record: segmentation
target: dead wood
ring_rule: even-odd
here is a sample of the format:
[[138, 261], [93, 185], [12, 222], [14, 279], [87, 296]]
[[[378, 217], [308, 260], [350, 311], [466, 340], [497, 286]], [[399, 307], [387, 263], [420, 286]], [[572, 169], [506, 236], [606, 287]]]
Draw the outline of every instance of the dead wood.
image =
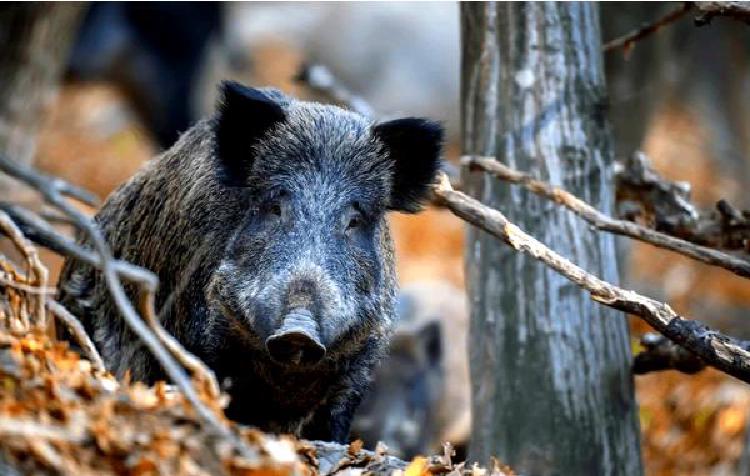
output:
[[658, 31], [664, 27], [673, 23], [681, 18], [691, 11], [695, 13], [694, 22], [696, 26], [703, 26], [709, 24], [714, 17], [725, 17], [744, 22], [750, 24], [750, 6], [747, 2], [731, 1], [718, 1], [716, 2], [684, 2], [652, 22], [643, 25], [622, 36], [605, 43], [602, 48], [605, 53], [616, 50], [621, 49], [627, 54], [635, 45], [639, 41]]
[[741, 380], [750, 383], [750, 353], [735, 339], [712, 330], [698, 322], [686, 319], [679, 315], [666, 304], [611, 284], [587, 272], [525, 233], [512, 223], [499, 211], [486, 206], [463, 193], [452, 189], [447, 177], [443, 176], [440, 184], [434, 187], [435, 201], [462, 219], [498, 238], [515, 249], [540, 261], [588, 292], [594, 300], [602, 304], [640, 317], [667, 338], [689, 350], [710, 365]]
[[630, 220], [640, 220], [658, 231], [704, 247], [735, 251], [750, 252], [750, 211], [737, 209], [724, 200], [717, 202], [714, 210], [701, 211], [690, 200], [690, 185], [683, 182], [671, 182], [660, 176], [650, 165], [646, 156], [641, 152], [637, 152], [627, 159], [617, 164], [616, 175], [618, 201], [629, 209], [626, 216]]
[[[723, 252], [696, 244], [646, 227], [630, 221], [615, 219], [596, 209], [579, 198], [559, 187], [555, 187], [528, 174], [508, 167], [491, 157], [480, 157], [466, 156], [461, 161], [472, 170], [482, 170], [503, 181], [524, 186], [528, 190], [561, 205], [570, 210], [598, 229], [631, 238], [678, 253], [709, 265], [721, 267], [746, 278], [750, 278], [750, 262]], [[660, 203], [670, 203], [663, 199]]]

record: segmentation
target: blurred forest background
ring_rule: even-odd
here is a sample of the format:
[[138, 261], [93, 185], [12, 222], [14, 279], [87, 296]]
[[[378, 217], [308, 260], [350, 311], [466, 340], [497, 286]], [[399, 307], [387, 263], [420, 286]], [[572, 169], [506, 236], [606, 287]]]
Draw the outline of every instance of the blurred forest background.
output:
[[[92, 3], [81, 15], [69, 51], [61, 61], [61, 83], [46, 99], [33, 156], [35, 166], [105, 197], [146, 161], [171, 144], [193, 121], [212, 112], [218, 80], [230, 78], [257, 86], [274, 86], [299, 97], [316, 99], [296, 77], [304, 64], [323, 64], [352, 91], [362, 96], [381, 115], [424, 115], [445, 121], [448, 131], [447, 159], [455, 161], [459, 155], [459, 6], [453, 3], [336, 3], [316, 4]], [[663, 29], [627, 50], [608, 52], [605, 57], [611, 120], [618, 159], [642, 149], [663, 176], [692, 183], [694, 201], [707, 209], [723, 197], [742, 209], [750, 208], [750, 196], [744, 194], [750, 181], [750, 27], [721, 17], [699, 29], [687, 18]], [[466, 360], [467, 319], [463, 262], [465, 225], [445, 210], [429, 210], [417, 216], [392, 216], [402, 289], [399, 308], [403, 319], [393, 350], [394, 365], [384, 365], [373, 396], [363, 406], [354, 429], [371, 446], [380, 437], [404, 457], [434, 449], [444, 440], [465, 444], [470, 435], [468, 368]], [[745, 436], [750, 414], [750, 386], [710, 369], [690, 377], [673, 371], [635, 377], [646, 474], [735, 474], [746, 445]], [[621, 243], [621, 267], [624, 285], [669, 303], [677, 310], [739, 338], [750, 339], [750, 288], [744, 279], [646, 245]], [[602, 40], [614, 39], [676, 6], [664, 2], [622, 3], [601, 4]], [[62, 259], [50, 252], [43, 257], [55, 277]], [[632, 321], [634, 349], [646, 325]], [[13, 201], [32, 200], [14, 195]]]

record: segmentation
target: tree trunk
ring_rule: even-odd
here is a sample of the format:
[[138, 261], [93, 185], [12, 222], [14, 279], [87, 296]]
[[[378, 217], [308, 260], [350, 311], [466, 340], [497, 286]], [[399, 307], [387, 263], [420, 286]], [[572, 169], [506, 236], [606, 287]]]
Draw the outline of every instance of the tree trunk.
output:
[[0, 151], [13, 160], [29, 165], [33, 159], [36, 134], [41, 112], [54, 91], [67, 59], [68, 50], [74, 37], [78, 20], [83, 9], [80, 3], [31, 2], [14, 4], [0, 7], [0, 43], [2, 47], [0, 58]]
[[[473, 433], [469, 458], [484, 463], [493, 455], [521, 474], [618, 474], [637, 475], [641, 473], [639, 434], [630, 363], [629, 336], [625, 317], [593, 302], [588, 295], [546, 267], [516, 253], [483, 232], [470, 229], [467, 242], [467, 282], [471, 306], [470, 361], [472, 384]], [[562, 186], [608, 213], [613, 208], [612, 145], [605, 115], [605, 92], [597, 4], [541, 2], [537, 3], [465, 3], [461, 5], [463, 150], [465, 154], [493, 155], [506, 164]], [[465, 173], [464, 182], [469, 193], [491, 206], [501, 209], [510, 219], [560, 253], [612, 283], [618, 281], [613, 237], [592, 231], [585, 223], [550, 203], [478, 173]]]

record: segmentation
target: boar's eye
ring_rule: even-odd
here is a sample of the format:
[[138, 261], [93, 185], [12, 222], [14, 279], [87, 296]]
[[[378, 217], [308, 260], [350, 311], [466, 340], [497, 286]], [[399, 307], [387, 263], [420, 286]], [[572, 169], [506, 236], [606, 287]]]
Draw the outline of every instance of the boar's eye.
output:
[[281, 204], [279, 202], [275, 202], [270, 205], [269, 209], [269, 213], [276, 216], [280, 217], [282, 212], [281, 208]]
[[355, 204], [349, 208], [343, 218], [345, 226], [345, 232], [347, 236], [349, 236], [364, 225], [364, 216], [360, 210], [357, 204]]
[[271, 199], [267, 201], [264, 207], [265, 214], [268, 218], [273, 219], [277, 219], [282, 217], [287, 206], [286, 200], [288, 196], [287, 192], [283, 191], [280, 191]]
[[351, 230], [359, 227], [362, 223], [362, 217], [358, 212], [354, 212], [356, 213], [349, 217], [349, 221], [347, 225], [347, 230]]

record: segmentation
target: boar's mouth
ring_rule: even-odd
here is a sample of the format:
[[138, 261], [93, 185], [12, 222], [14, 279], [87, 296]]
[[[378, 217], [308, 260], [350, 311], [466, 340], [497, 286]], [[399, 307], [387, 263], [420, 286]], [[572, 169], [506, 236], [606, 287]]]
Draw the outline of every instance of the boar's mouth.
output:
[[281, 364], [297, 366], [306, 365], [313, 365], [321, 361], [326, 353], [326, 348], [321, 342], [319, 327], [311, 312], [305, 309], [299, 308], [293, 310], [286, 315], [280, 328], [266, 340], [265, 345], [272, 359]]

